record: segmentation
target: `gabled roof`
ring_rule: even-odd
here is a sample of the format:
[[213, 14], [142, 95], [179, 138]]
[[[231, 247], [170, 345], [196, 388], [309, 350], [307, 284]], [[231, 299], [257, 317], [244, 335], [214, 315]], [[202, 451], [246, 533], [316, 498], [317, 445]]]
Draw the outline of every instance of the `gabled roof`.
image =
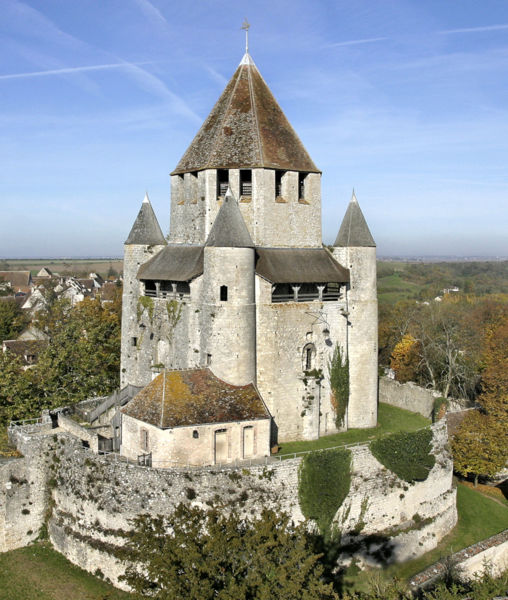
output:
[[10, 283], [11, 287], [15, 290], [29, 288], [32, 282], [31, 273], [30, 271], [0, 271], [0, 282]]
[[253, 248], [254, 244], [248, 230], [237, 202], [229, 188], [228, 188], [222, 205], [216, 217], [206, 243], [206, 246], [219, 247], [242, 247]]
[[352, 197], [347, 209], [334, 244], [335, 247], [375, 247], [376, 245], [357, 200], [353, 190]]
[[139, 268], [137, 278], [141, 280], [187, 281], [191, 280], [203, 273], [203, 246], [198, 246], [168, 245]]
[[310, 172], [319, 172], [262, 77], [249, 54], [246, 54], [217, 102], [172, 174], [206, 169], [231, 168], [253, 168], [257, 167]]
[[350, 281], [349, 271], [337, 262], [325, 248], [257, 248], [258, 259], [256, 263], [256, 273], [269, 281], [273, 283], [341, 283]]
[[120, 412], [129, 416], [161, 428], [262, 419], [266, 419], [270, 416], [254, 385], [235, 386], [220, 380], [208, 368], [196, 369], [167, 371], [160, 374], [131, 400]]
[[147, 194], [145, 194], [141, 207], [133, 226], [125, 243], [125, 244], [158, 245], [165, 245], [166, 241], [163, 235]]

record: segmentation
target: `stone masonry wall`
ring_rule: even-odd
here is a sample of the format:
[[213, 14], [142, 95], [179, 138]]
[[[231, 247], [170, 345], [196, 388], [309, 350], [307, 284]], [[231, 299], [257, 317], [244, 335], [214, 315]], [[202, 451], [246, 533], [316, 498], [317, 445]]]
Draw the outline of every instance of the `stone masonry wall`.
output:
[[[226, 510], [234, 508], [246, 515], [257, 514], [261, 506], [288, 512], [297, 523], [304, 520], [298, 502], [298, 472], [301, 458], [240, 468], [155, 469], [140, 467], [115, 459], [115, 455], [101, 456], [83, 448], [81, 441], [69, 434], [43, 430], [35, 435], [15, 430], [13, 438], [26, 457], [3, 466], [0, 470], [3, 497], [0, 506], [0, 539], [9, 539], [1, 548], [5, 550], [24, 545], [36, 536], [40, 527], [47, 523], [52, 544], [71, 561], [93, 573], [99, 570], [116, 585], [123, 585], [118, 579], [126, 567], [122, 533], [131, 527], [131, 519], [141, 513], [169, 515], [181, 501], [204, 508], [214, 504]], [[451, 486], [452, 466], [446, 447], [446, 432], [442, 423], [433, 426], [436, 463], [426, 481], [410, 486], [382, 467], [364, 446], [353, 447], [353, 468], [351, 489], [335, 519], [343, 532], [343, 541], [358, 534], [369, 540], [374, 536], [392, 545], [391, 560], [401, 560], [416, 556], [434, 547], [456, 522], [455, 493]], [[6, 484], [16, 468], [17, 488], [5, 502]], [[20, 519], [23, 505], [29, 503], [27, 521]]]
[[[322, 243], [321, 228], [321, 175], [317, 173], [310, 173], [306, 176], [304, 199], [298, 199], [298, 171], [286, 171], [282, 183], [282, 197], [275, 197], [275, 169], [252, 169], [252, 196], [240, 196], [240, 169], [229, 169], [229, 186], [240, 207], [242, 214], [255, 245], [269, 247], [320, 247]], [[212, 169], [198, 172], [196, 177], [187, 172], [184, 176], [176, 175], [171, 176], [171, 198], [170, 243], [198, 244], [204, 245], [222, 203], [222, 197], [217, 197], [217, 171]]]
[[432, 390], [425, 389], [418, 386], [414, 382], [409, 382], [402, 384], [395, 380], [385, 377], [379, 377], [379, 401], [388, 404], [420, 414], [428, 418], [432, 416], [434, 401], [440, 394]]
[[[385, 403], [414, 412], [421, 414], [429, 419], [432, 415], [433, 409], [435, 399], [441, 396], [440, 392], [420, 387], [415, 382], [409, 382], [402, 384], [395, 380], [388, 377], [379, 377], [379, 401]], [[468, 400], [448, 398], [447, 411], [452, 412], [461, 411], [472, 404]]]
[[341, 530], [351, 533], [343, 537], [343, 542], [364, 540], [363, 556], [366, 562], [376, 564], [379, 560], [379, 548], [383, 546], [384, 559], [389, 562], [399, 562], [417, 557], [435, 547], [440, 539], [453, 528], [457, 521], [456, 492], [452, 484], [453, 462], [447, 446], [448, 439], [445, 419], [433, 425], [433, 452], [437, 460], [425, 481], [412, 484], [407, 483], [385, 468], [371, 453], [367, 446], [352, 447], [352, 475], [351, 490], [335, 517], [334, 521]]

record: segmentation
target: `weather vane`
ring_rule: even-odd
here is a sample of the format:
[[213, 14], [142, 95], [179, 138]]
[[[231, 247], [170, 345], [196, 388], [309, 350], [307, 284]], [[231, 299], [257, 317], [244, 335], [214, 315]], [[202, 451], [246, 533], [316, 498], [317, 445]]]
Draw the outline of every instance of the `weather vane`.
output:
[[248, 43], [248, 33], [250, 26], [249, 22], [248, 22], [247, 18], [245, 18], [241, 28], [243, 30], [245, 30], [246, 36], [246, 52], [247, 54], [249, 50]]

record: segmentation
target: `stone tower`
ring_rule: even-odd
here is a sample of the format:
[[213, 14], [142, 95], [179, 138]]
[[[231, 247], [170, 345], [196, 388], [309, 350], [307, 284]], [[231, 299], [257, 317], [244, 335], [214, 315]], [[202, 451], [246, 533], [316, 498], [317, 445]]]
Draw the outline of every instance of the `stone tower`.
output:
[[[153, 374], [161, 370], [209, 368], [219, 380], [238, 386], [254, 383], [272, 418], [272, 442], [316, 438], [352, 427], [375, 427], [377, 414], [377, 319], [375, 245], [355, 198], [351, 201], [332, 253], [322, 244], [320, 173], [277, 103], [249, 54], [245, 54], [225, 89], [171, 175], [171, 226], [167, 245], [147, 198], [125, 246], [125, 282], [122, 336], [122, 385], [144, 386], [150, 384]], [[330, 386], [329, 364], [337, 345], [350, 360], [350, 396], [347, 417], [343, 419]]]
[[204, 249], [203, 306], [202, 311], [210, 316], [202, 330], [202, 347], [206, 348], [206, 363], [220, 379], [235, 385], [245, 385], [256, 382], [256, 325], [255, 292], [255, 254], [254, 245], [241, 214], [239, 207], [229, 188], [211, 230]]
[[149, 361], [144, 360], [143, 354], [140, 350], [144, 340], [143, 333], [136, 318], [139, 300], [141, 295], [140, 284], [137, 275], [140, 266], [159, 253], [165, 245], [167, 245], [147, 194], [145, 194], [141, 207], [124, 246], [123, 288], [122, 307], [121, 364], [120, 384], [122, 388], [128, 383], [139, 386], [146, 382], [146, 378], [138, 374], [151, 366]]
[[350, 376], [350, 388], [348, 412], [348, 428], [365, 428], [374, 427], [377, 422], [378, 350], [378, 319], [376, 273], [376, 246], [354, 192], [344, 217], [334, 244], [333, 253], [337, 260], [350, 271], [350, 281], [347, 296], [347, 315], [348, 325], [347, 342]]
[[201, 244], [205, 243], [228, 187], [239, 201], [240, 210], [255, 245], [269, 247], [321, 247], [321, 223], [320, 172], [312, 160], [275, 99], [249, 54], [245, 54], [233, 76], [194, 139], [171, 175], [171, 200], [170, 243]]

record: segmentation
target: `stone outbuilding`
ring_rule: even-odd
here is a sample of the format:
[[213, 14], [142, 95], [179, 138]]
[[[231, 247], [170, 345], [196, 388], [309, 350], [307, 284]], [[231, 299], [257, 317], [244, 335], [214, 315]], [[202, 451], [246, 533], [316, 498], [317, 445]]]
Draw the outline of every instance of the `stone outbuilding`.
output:
[[270, 454], [270, 415], [261, 397], [253, 384], [238, 386], [226, 383], [217, 377], [207, 368], [182, 370], [169, 370], [161, 373], [132, 399], [121, 411], [121, 440], [120, 453], [132, 460], [162, 468], [181, 465], [216, 465], [245, 460], [260, 459]]

